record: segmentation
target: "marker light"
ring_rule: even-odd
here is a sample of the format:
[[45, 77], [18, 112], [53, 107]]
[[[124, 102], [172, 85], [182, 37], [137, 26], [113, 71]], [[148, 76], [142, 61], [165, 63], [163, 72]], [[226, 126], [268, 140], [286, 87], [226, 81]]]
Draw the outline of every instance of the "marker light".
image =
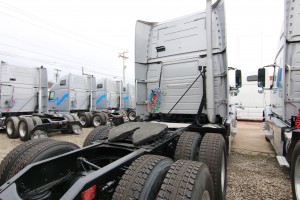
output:
[[295, 125], [297, 129], [300, 129], [300, 110], [299, 108], [299, 112], [295, 122]]
[[91, 200], [95, 199], [96, 195], [96, 185], [93, 185], [93, 186], [83, 192], [82, 191], [81, 198], [82, 196], [82, 200]]

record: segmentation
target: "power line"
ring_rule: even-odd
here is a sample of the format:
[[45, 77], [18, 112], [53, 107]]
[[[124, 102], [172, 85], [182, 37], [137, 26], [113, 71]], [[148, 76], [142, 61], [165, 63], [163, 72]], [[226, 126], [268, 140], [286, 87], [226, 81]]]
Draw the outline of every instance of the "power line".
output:
[[[0, 42], [0, 45], [6, 46], [12, 48], [18, 49], [23, 51], [30, 52], [35, 54], [39, 54], [40, 55], [49, 57], [61, 60], [68, 62], [74, 63], [77, 62], [69, 59], [67, 59], [55, 56], [53, 56], [46, 54], [30, 50], [18, 47], [12, 45], [6, 44]], [[86, 63], [79, 63], [78, 61], [78, 64], [87, 66], [87, 68], [93, 67], [91, 68], [94, 68], [98, 66], [94, 66], [86, 65]], [[113, 67], [108, 67], [111, 68]]]
[[[71, 32], [73, 36], [74, 35], [78, 35], [80, 37], [87, 37], [85, 36], [77, 33], [77, 32], [67, 29], [56, 24], [47, 20], [41, 18], [25, 11], [20, 9], [16, 7], [6, 3], [2, 1], [0, 1], [0, 4], [10, 10], [14, 12], [16, 12], [28, 17], [29, 18], [34, 19], [32, 20], [38, 21], [44, 24], [46, 23], [47, 24], [50, 26], [63, 30], [66, 32]], [[104, 46], [110, 46], [101, 42], [97, 41], [97, 43], [101, 43]], [[95, 42], [93, 41], [89, 40], [92, 42]]]
[[[85, 41], [81, 39], [76, 38], [74, 37], [70, 34], [59, 33], [59, 32], [51, 30], [51, 29], [44, 27], [38, 25], [25, 20], [11, 15], [6, 13], [2, 11], [0, 11], [2, 14], [10, 17], [16, 20], [21, 21], [25, 23], [29, 24], [40, 29], [43, 29], [49, 32], [51, 32], [57, 35], [73, 40], [81, 43], [87, 45], [95, 47], [101, 49], [103, 49], [103, 47], [101, 47], [92, 42]], [[110, 47], [106, 46], [105, 45], [105, 50], [108, 50], [114, 53], [115, 53], [117, 52], [118, 51]]]
[[[37, 16], [30, 14], [32, 13], [25, 12], [25, 11], [11, 5], [0, 1], [0, 5], [1, 3], [3, 8], [4, 6], [5, 8], [17, 13], [21, 14], [22, 15], [32, 19], [36, 21], [38, 21], [44, 25], [44, 24], [48, 24], [48, 26], [51, 26], [57, 29], [57, 28], [61, 30], [62, 30], [67, 33], [67, 32], [71, 32], [72, 33], [68, 35], [74, 36], [72, 35], [77, 35], [79, 38], [86, 37], [86, 36], [79, 34], [77, 32], [67, 29], [47, 20], [41, 18]], [[108, 47], [114, 50], [115, 47], [113, 47], [109, 45], [102, 42], [97, 41], [97, 43], [98, 43], [105, 47]], [[90, 40], [90, 42], [94, 44], [95, 41]], [[103, 47], [99, 47], [97, 48], [101, 48]], [[89, 40], [84, 39], [87, 41]]]
[[[72, 69], [81, 71], [81, 67], [69, 65], [66, 65], [60, 64], [56, 62], [45, 60], [44, 60], [33, 58], [28, 57], [16, 54], [12, 54], [14, 53], [0, 51], [0, 54], [6, 56], [17, 58], [25, 60], [27, 60], [43, 64], [47, 64], [61, 67], [62, 68]], [[88, 70], [94, 73], [112, 77], [119, 76], [114, 74], [101, 73], [94, 70]]]
[[[29, 45], [32, 46], [45, 50], [51, 52], [56, 51], [58, 50], [49, 49], [39, 45], [31, 43], [27, 41], [21, 40], [17, 38], [10, 36], [8, 36], [2, 33], [0, 33], [0, 35], [10, 39], [13, 40], [21, 42]], [[86, 65], [87, 64], [92, 66], [93, 65], [95, 66], [99, 64], [97, 64], [88, 62], [88, 61], [80, 59], [81, 61], [86, 62], [82, 65]], [[57, 52], [61, 55], [64, 55], [68, 57], [70, 57], [74, 59], [78, 59], [78, 57], [76, 57], [62, 53], [63, 52]], [[31, 50], [27, 50], [25, 51], [29, 51]], [[116, 72], [115, 69], [114, 71]], [[17, 48], [16, 46], [15, 48]], [[39, 52], [38, 54], [40, 54]], [[60, 57], [59, 59], [61, 59]]]

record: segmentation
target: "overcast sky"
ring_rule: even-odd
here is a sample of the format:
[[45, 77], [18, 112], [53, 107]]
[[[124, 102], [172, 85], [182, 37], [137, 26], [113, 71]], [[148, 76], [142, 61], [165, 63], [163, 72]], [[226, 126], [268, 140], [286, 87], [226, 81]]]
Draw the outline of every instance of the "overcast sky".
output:
[[[122, 76], [122, 61], [117, 54], [127, 50], [129, 58], [126, 62], [126, 79], [132, 82], [134, 78], [134, 37], [136, 20], [156, 22], [164, 21], [199, 11], [205, 10], [205, 0], [130, 0], [126, 1], [122, 0], [28, 0], [0, 0], [0, 60], [16, 65], [31, 67], [45, 66], [48, 70], [49, 80], [54, 81], [54, 69], [61, 69], [60, 75], [71, 72], [81, 75], [81, 67], [85, 67], [85, 72], [93, 74], [97, 77], [106, 76]], [[241, 68], [244, 72], [255, 71], [261, 66], [273, 63], [276, 54], [280, 31], [283, 19], [283, 0], [226, 0], [228, 66]]]

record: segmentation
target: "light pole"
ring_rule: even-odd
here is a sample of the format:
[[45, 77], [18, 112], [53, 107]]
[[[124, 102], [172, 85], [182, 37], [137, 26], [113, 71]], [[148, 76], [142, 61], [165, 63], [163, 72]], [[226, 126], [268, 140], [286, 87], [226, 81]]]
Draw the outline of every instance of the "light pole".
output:
[[55, 73], [56, 83], [57, 81], [59, 76], [59, 72], [61, 72], [61, 70], [57, 69], [53, 69], [57, 72]]
[[123, 84], [125, 84], [125, 71], [126, 67], [125, 64], [125, 60], [129, 58], [130, 57], [128, 57], [124, 55], [128, 53], [128, 51], [123, 51], [125, 52], [119, 53], [119, 58], [120, 56], [123, 60], [123, 70], [122, 68], [123, 72]]

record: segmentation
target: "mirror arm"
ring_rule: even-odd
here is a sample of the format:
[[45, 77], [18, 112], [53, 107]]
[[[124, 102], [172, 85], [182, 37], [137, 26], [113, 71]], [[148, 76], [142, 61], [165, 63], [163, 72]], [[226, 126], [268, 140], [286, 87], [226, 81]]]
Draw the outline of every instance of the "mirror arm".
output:
[[277, 66], [275, 64], [271, 64], [266, 66], [262, 67], [265, 68], [271, 67], [275, 68]]

